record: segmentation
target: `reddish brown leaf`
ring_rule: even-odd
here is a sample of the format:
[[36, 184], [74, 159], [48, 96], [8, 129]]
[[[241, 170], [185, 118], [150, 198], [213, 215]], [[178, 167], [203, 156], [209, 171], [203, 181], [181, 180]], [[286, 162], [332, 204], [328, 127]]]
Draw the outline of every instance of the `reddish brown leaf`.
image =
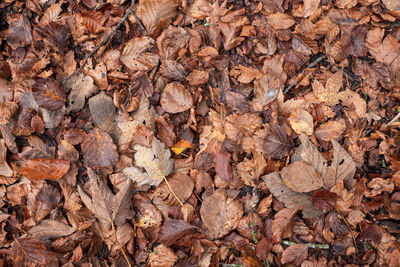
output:
[[31, 159], [27, 161], [25, 166], [20, 169], [19, 174], [23, 175], [30, 179], [35, 180], [49, 179], [50, 180], [57, 180], [67, 173], [68, 169], [69, 171], [70, 164], [69, 160], [53, 159]]
[[22, 237], [15, 240], [12, 244], [12, 253], [14, 261], [14, 266], [28, 266], [33, 263], [34, 264], [48, 266], [58, 266], [59, 264], [56, 253], [47, 250], [45, 246], [41, 243], [30, 237]]
[[399, 50], [400, 48], [400, 44], [396, 38], [389, 34], [384, 38], [385, 30], [377, 27], [368, 32], [367, 36], [365, 40], [368, 49], [370, 53], [377, 61], [385, 64], [390, 65], [398, 55]]
[[278, 243], [283, 239], [288, 237], [292, 234], [293, 228], [293, 220], [295, 215], [298, 211], [298, 209], [289, 208], [285, 208], [276, 213], [276, 214], [273, 221], [271, 226], [272, 236], [274, 243]]
[[188, 223], [182, 220], [170, 219], [168, 219], [162, 226], [159, 233], [158, 237], [160, 242], [167, 246], [170, 246], [183, 237], [196, 230], [196, 227], [195, 227]]
[[195, 69], [188, 75], [186, 79], [189, 83], [192, 86], [196, 86], [201, 85], [207, 83], [209, 76], [208, 72]]
[[228, 183], [229, 183], [232, 178], [232, 167], [230, 161], [230, 154], [221, 150], [214, 155], [214, 159], [215, 169], [218, 176], [224, 181]]
[[294, 244], [287, 248], [283, 251], [282, 256], [281, 262], [284, 264], [291, 263], [293, 262], [295, 265], [299, 265], [305, 261], [307, 259], [308, 255], [308, 246], [305, 244]]
[[105, 15], [98, 11], [94, 11], [92, 12], [85, 12], [80, 14], [80, 16], [82, 23], [87, 29], [90, 33], [95, 34], [97, 34], [101, 32], [105, 29], [103, 26], [108, 17], [104, 16]]
[[65, 104], [66, 100], [66, 95], [62, 88], [58, 85], [56, 81], [50, 78], [46, 78], [44, 79], [40, 79], [36, 81], [32, 87], [32, 92], [35, 99], [39, 106], [43, 107], [50, 110], [56, 110], [61, 108]]
[[277, 30], [287, 29], [294, 25], [295, 21], [291, 16], [285, 13], [281, 13], [279, 12], [277, 13], [268, 15], [267, 18], [268, 24], [273, 28]]
[[136, 145], [137, 144], [150, 148], [152, 145], [152, 139], [154, 134], [153, 133], [148, 127], [143, 125], [139, 125], [136, 129], [136, 131], [132, 137], [132, 145]]
[[193, 104], [192, 97], [187, 89], [183, 85], [176, 83], [170, 83], [166, 85], [161, 95], [160, 104], [164, 110], [170, 113], [177, 113], [185, 111], [191, 108]]
[[25, 47], [30, 45], [32, 41], [32, 34], [31, 25], [29, 21], [25, 15], [20, 15], [19, 17], [15, 19], [11, 22], [10, 23], [7, 35], [7, 42], [10, 47], [15, 50], [20, 47]]
[[379, 243], [382, 237], [382, 234], [381, 229], [374, 224], [370, 225], [369, 225], [363, 228], [360, 234], [360, 238], [361, 240], [370, 241], [374, 241], [375, 243]]
[[311, 196], [312, 201], [315, 208], [318, 209], [325, 211], [328, 211], [333, 209], [336, 203], [336, 201], [338, 197], [335, 193], [325, 190], [321, 190], [314, 192]]
[[97, 128], [88, 133], [81, 145], [82, 152], [85, 163], [88, 167], [95, 169], [112, 168], [118, 160], [119, 157], [116, 146], [113, 142], [112, 138], [105, 132]]

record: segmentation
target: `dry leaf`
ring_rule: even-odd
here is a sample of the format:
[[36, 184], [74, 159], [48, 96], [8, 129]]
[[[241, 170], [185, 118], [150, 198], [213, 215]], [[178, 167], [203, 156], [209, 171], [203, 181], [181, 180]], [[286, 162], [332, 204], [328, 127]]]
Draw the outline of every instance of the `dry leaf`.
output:
[[284, 184], [278, 172], [274, 172], [269, 174], [262, 177], [267, 185], [270, 192], [280, 201], [284, 203], [287, 208], [298, 209], [302, 209], [303, 216], [306, 218], [312, 218], [320, 216], [323, 213], [320, 211], [315, 209], [310, 199], [306, 194], [293, 191]]
[[90, 12], [83, 12], [79, 14], [79, 17], [82, 24], [86, 27], [89, 32], [93, 34], [97, 34], [105, 30], [103, 26], [107, 19], [107, 18], [102, 12], [98, 11], [92, 11]]
[[313, 14], [318, 8], [320, 3], [320, 0], [303, 0], [303, 5], [301, 5], [298, 9], [294, 10], [293, 15], [298, 17], [302, 17], [306, 18]]
[[187, 89], [183, 85], [176, 83], [170, 83], [166, 85], [161, 95], [160, 104], [164, 110], [170, 113], [177, 113], [185, 111], [191, 108], [193, 104], [192, 97]]
[[240, 202], [234, 200], [228, 197], [222, 192], [217, 192], [212, 195], [205, 198], [201, 206], [200, 211], [201, 218], [204, 224], [211, 233], [214, 238], [220, 238], [227, 234], [236, 228], [243, 214], [243, 208]]
[[373, 57], [379, 62], [389, 65], [394, 61], [398, 54], [400, 48], [400, 44], [396, 38], [389, 34], [383, 39], [386, 30], [379, 28], [374, 28], [368, 32], [367, 36], [365, 40], [368, 50]]
[[265, 151], [267, 155], [268, 156], [269, 156], [274, 160], [278, 160], [282, 159], [287, 156], [293, 147], [293, 144], [289, 138], [287, 133], [284, 128], [276, 124], [271, 124], [269, 130], [269, 134], [266, 140], [265, 147]]
[[35, 180], [49, 179], [50, 180], [59, 180], [62, 176], [66, 174], [70, 166], [69, 160], [55, 159], [31, 159], [27, 161], [26, 165], [21, 168], [19, 172], [20, 175], [23, 175], [30, 179]]
[[135, 164], [139, 167], [144, 168], [146, 172], [142, 172], [142, 171], [135, 167], [129, 167], [124, 169], [123, 173], [134, 182], [137, 182], [138, 186], [149, 185], [157, 186], [163, 181], [164, 177], [166, 177], [172, 172], [173, 168], [173, 161], [170, 157], [170, 153], [168, 149], [166, 149], [164, 144], [157, 139], [153, 137], [152, 142], [152, 147], [148, 148], [140, 145], [137, 145], [134, 147], [137, 152], [135, 154]]
[[[150, 53], [145, 51], [151, 48], [154, 44], [154, 40], [149, 37], [139, 37], [135, 38], [132, 38], [126, 45], [120, 57], [121, 62], [130, 69], [134, 71], [146, 71], [152, 68], [158, 64], [159, 58], [157, 54]], [[151, 0], [146, 2], [152, 2]]]
[[254, 68], [241, 65], [237, 66], [236, 66], [230, 70], [230, 75], [237, 79], [238, 82], [243, 83], [250, 83], [256, 79], [260, 79], [262, 77], [262, 73], [258, 70]]
[[316, 170], [309, 163], [298, 161], [299, 162], [294, 162], [286, 166], [282, 169], [280, 173], [283, 180], [286, 185], [291, 189], [296, 192], [308, 192], [316, 190], [323, 186], [323, 180]]
[[192, 86], [196, 86], [204, 84], [208, 82], [209, 76], [208, 72], [195, 69], [186, 77], [186, 79], [189, 83]]
[[282, 239], [290, 237], [293, 231], [293, 220], [295, 215], [298, 211], [300, 209], [292, 208], [284, 208], [276, 213], [271, 225], [272, 237], [274, 243], [279, 243]]
[[102, 130], [110, 134], [116, 129], [115, 121], [116, 115], [116, 110], [112, 98], [107, 96], [103, 91], [95, 96], [91, 97], [88, 102], [89, 102], [89, 109], [93, 119], [97, 127]]
[[313, 91], [320, 101], [327, 104], [331, 106], [333, 106], [339, 103], [339, 99], [341, 99], [341, 93], [339, 93], [339, 89], [341, 88], [342, 84], [342, 71], [339, 71], [327, 79], [327, 81], [325, 87], [317, 80], [314, 81], [312, 85], [313, 87]]
[[170, 246], [183, 237], [189, 234], [195, 230], [197, 228], [182, 220], [170, 219], [168, 219], [162, 226], [159, 233], [158, 237], [160, 242], [166, 246]]
[[189, 148], [193, 148], [193, 144], [185, 139], [182, 139], [176, 143], [171, 149], [176, 155], [179, 155], [187, 149]]
[[62, 88], [58, 85], [56, 81], [50, 78], [46, 78], [44, 79], [40, 79], [36, 81], [32, 87], [32, 93], [38, 105], [47, 109], [52, 110], [56, 110], [61, 108], [65, 104], [66, 100], [66, 95]]
[[71, 90], [68, 96], [67, 103], [67, 107], [66, 111], [69, 112], [74, 113], [81, 110], [85, 104], [85, 99], [97, 92], [99, 89], [94, 84], [93, 78], [87, 75], [80, 74], [74, 77], [73, 77], [64, 84], [65, 89]]
[[15, 19], [10, 22], [9, 23], [9, 28], [7, 34], [7, 42], [10, 47], [14, 50], [18, 49], [20, 47], [25, 47], [30, 45], [32, 41], [32, 36], [31, 25], [29, 21], [25, 15], [20, 15]]
[[345, 131], [346, 127], [345, 121], [342, 119], [338, 121], [329, 121], [319, 126], [315, 131], [315, 136], [324, 141], [331, 141], [332, 139], [336, 139]]
[[30, 237], [21, 237], [17, 239], [12, 243], [12, 254], [14, 261], [14, 266], [29, 266], [30, 264], [34, 264], [48, 266], [59, 266], [59, 262], [55, 253], [46, 249], [46, 247], [41, 243]]
[[292, 263], [292, 261], [295, 265], [299, 265], [302, 263], [307, 259], [308, 255], [308, 246], [305, 244], [294, 244], [287, 248], [283, 251], [281, 261], [283, 264]]
[[60, 221], [52, 220], [53, 219], [49, 219], [47, 220], [43, 220], [40, 224], [36, 225], [29, 230], [29, 233], [35, 238], [42, 240], [47, 240], [53, 238], [59, 238], [61, 237], [70, 235], [76, 231], [74, 228]]
[[267, 17], [267, 21], [270, 26], [274, 29], [276, 30], [280, 30], [287, 29], [294, 25], [295, 21], [291, 16], [285, 13], [278, 12], [278, 13], [268, 15]]
[[170, 267], [174, 266], [174, 264], [178, 259], [178, 257], [173, 253], [172, 249], [169, 248], [161, 244], [154, 248], [153, 252], [149, 254], [149, 263], [151, 267]]
[[112, 138], [105, 132], [97, 128], [88, 133], [81, 145], [82, 152], [83, 156], [86, 166], [96, 169], [112, 169], [119, 157], [116, 146], [113, 142]]
[[310, 113], [303, 109], [296, 109], [294, 110], [293, 110], [289, 118], [288, 117], [288, 121], [291, 127], [296, 133], [300, 135], [300, 134], [304, 133], [308, 135], [312, 135], [314, 127], [313, 122], [313, 118]]
[[57, 3], [59, 4], [54, 4], [47, 8], [44, 13], [40, 20], [40, 25], [42, 25], [43, 26], [52, 21], [57, 21], [60, 13], [61, 13], [62, 9], [61, 7], [61, 3]]
[[4, 139], [0, 139], [0, 162], [1, 160], [0, 167], [0, 175], [7, 177], [12, 177], [14, 173], [12, 168], [7, 164], [6, 158], [7, 150]]
[[230, 154], [225, 152], [226, 151], [219, 150], [221, 151], [216, 152], [214, 156], [214, 160], [215, 168], [217, 175], [224, 181], [228, 183], [229, 183], [232, 178], [232, 167], [230, 163]]
[[194, 188], [194, 181], [188, 176], [184, 174], [178, 172], [168, 177], [168, 180], [170, 187], [164, 182], [154, 191], [154, 195], [158, 197], [164, 201], [167, 205], [171, 206], [175, 206], [179, 204], [178, 200], [176, 198], [172, 193], [170, 188], [171, 186], [172, 190], [176, 195], [179, 200], [183, 203], [190, 197]]

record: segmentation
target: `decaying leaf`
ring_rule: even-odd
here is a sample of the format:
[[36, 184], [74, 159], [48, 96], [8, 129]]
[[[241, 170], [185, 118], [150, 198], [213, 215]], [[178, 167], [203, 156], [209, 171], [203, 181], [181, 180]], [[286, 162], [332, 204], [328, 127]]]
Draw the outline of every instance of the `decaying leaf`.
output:
[[333, 106], [339, 103], [339, 99], [341, 99], [342, 95], [339, 91], [342, 85], [342, 70], [337, 72], [327, 79], [326, 84], [324, 87], [321, 82], [315, 79], [312, 85], [314, 94], [317, 96], [320, 101], [327, 104], [331, 106]]
[[224, 181], [228, 183], [229, 183], [232, 177], [232, 168], [230, 162], [230, 154], [223, 151], [218, 151], [214, 156], [214, 162], [217, 175]]
[[64, 88], [71, 90], [68, 96], [67, 103], [67, 107], [66, 111], [73, 113], [79, 111], [83, 108], [85, 103], [85, 99], [95, 93], [99, 90], [94, 84], [93, 78], [88, 75], [83, 75], [81, 74], [73, 77], [64, 84]]
[[164, 110], [170, 113], [177, 113], [185, 111], [192, 107], [192, 98], [189, 92], [183, 85], [176, 83], [170, 83], [166, 85], [161, 96], [160, 104]]
[[324, 141], [332, 141], [330, 140], [335, 139], [338, 137], [345, 131], [346, 127], [344, 120], [339, 120], [341, 121], [329, 121], [319, 126], [315, 131], [315, 136]]
[[299, 211], [295, 208], [285, 208], [276, 213], [271, 225], [272, 237], [274, 243], [279, 243], [282, 239], [290, 237], [293, 231], [293, 222], [295, 214]]
[[93, 119], [97, 127], [105, 132], [110, 133], [114, 131], [116, 127], [115, 122], [116, 114], [116, 110], [112, 98], [108, 96], [104, 93], [100, 93], [95, 96], [90, 98], [88, 102], [89, 102], [89, 109], [91, 113]]
[[41, 243], [34, 239], [30, 237], [21, 237], [17, 239], [12, 243], [12, 253], [15, 266], [27, 266], [33, 263], [33, 264], [49, 266], [58, 266], [59, 264], [56, 253], [52, 251], [47, 250], [45, 246]]
[[121, 62], [125, 65], [130, 69], [134, 71], [144, 71], [148, 70], [152, 68], [157, 64], [159, 60], [159, 56], [155, 54], [151, 53], [145, 51], [152, 47], [154, 44], [154, 39], [147, 37], [138, 37], [130, 40], [126, 45], [120, 57]]
[[227, 234], [234, 229], [235, 229], [239, 222], [239, 221], [243, 214], [243, 208], [240, 202], [234, 200], [228, 197], [222, 192], [217, 192], [203, 200], [200, 210], [201, 219], [214, 238], [220, 238]]
[[267, 20], [269, 25], [276, 30], [288, 29], [289, 28], [294, 25], [295, 21], [291, 16], [285, 13], [281, 13], [279, 12], [277, 13], [268, 15], [267, 18]]
[[294, 244], [284, 250], [282, 254], [282, 258], [281, 260], [283, 264], [290, 263], [294, 262], [293, 263], [297, 265], [299, 265], [305, 261], [307, 259], [308, 255], [308, 246], [305, 244]]
[[40, 79], [36, 81], [32, 87], [32, 93], [38, 105], [47, 109], [52, 110], [56, 110], [61, 108], [65, 104], [66, 100], [66, 95], [62, 88], [58, 85], [56, 81], [50, 78]]
[[137, 182], [138, 186], [148, 185], [157, 186], [163, 181], [164, 177], [166, 177], [172, 172], [173, 168], [173, 161], [170, 157], [170, 151], [166, 149], [164, 144], [154, 137], [152, 140], [152, 147], [148, 148], [140, 145], [137, 145], [134, 147], [137, 152], [135, 154], [135, 164], [139, 167], [144, 168], [145, 172], [143, 172], [136, 167], [129, 167], [124, 169], [123, 172], [126, 176], [134, 182]]
[[14, 172], [13, 172], [12, 168], [8, 165], [6, 159], [7, 149], [4, 139], [0, 139], [0, 175], [2, 175], [6, 177], [12, 177]]
[[192, 232], [197, 228], [182, 220], [170, 219], [168, 219], [163, 225], [160, 230], [159, 234], [159, 238], [160, 242], [167, 246], [171, 246], [172, 245], [178, 240], [191, 232]]
[[365, 40], [368, 50], [373, 57], [379, 62], [383, 63], [387, 65], [390, 65], [398, 55], [399, 50], [400, 48], [400, 44], [396, 38], [389, 34], [384, 38], [385, 30], [377, 27], [368, 32], [367, 36]]
[[70, 235], [76, 231], [74, 228], [60, 221], [59, 221], [48, 219], [49, 220], [44, 220], [39, 224], [30, 229], [29, 232], [35, 238], [42, 240], [46, 240], [52, 238], [57, 238]]
[[293, 130], [298, 134], [300, 134], [304, 133], [308, 135], [312, 135], [314, 130], [313, 119], [310, 113], [303, 109], [295, 109], [297, 110], [293, 110], [289, 118], [288, 117], [288, 121]]
[[266, 141], [265, 146], [265, 151], [268, 157], [269, 155], [272, 159], [277, 160], [281, 159], [287, 156], [292, 148], [294, 146], [289, 138], [287, 133], [284, 128], [276, 124], [271, 124], [269, 130], [269, 134]]
[[170, 267], [174, 266], [174, 264], [178, 259], [178, 258], [173, 252], [173, 250], [161, 244], [160, 246], [155, 247], [153, 252], [149, 254], [149, 263], [151, 267]]
[[287, 186], [291, 189], [296, 192], [308, 192], [319, 189], [323, 186], [323, 180], [316, 170], [309, 163], [298, 161], [299, 162], [294, 162], [286, 166], [282, 169], [280, 173], [283, 180], [286, 186]]
[[23, 175], [30, 179], [35, 180], [49, 179], [50, 180], [59, 180], [62, 176], [66, 174], [70, 166], [69, 160], [57, 159], [31, 159], [27, 161], [26, 165], [19, 170], [19, 174]]
[[165, 182], [163, 183], [155, 190], [154, 195], [158, 197], [164, 201], [167, 205], [174, 206], [179, 204], [175, 196], [173, 195], [169, 186], [172, 188], [172, 190], [180, 201], [184, 203], [191, 195], [194, 188], [194, 181], [188, 176], [178, 172], [168, 177], [169, 187]]

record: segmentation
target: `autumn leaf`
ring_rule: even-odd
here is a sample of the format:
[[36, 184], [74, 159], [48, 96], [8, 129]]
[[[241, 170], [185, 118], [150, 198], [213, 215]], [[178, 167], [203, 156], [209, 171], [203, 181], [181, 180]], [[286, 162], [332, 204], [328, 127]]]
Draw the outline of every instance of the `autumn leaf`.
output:
[[218, 150], [214, 156], [214, 159], [215, 169], [218, 176], [224, 181], [228, 183], [229, 183], [232, 177], [232, 168], [230, 162], [230, 154], [220, 150], [219, 152]]
[[[184, 203], [191, 195], [194, 188], [194, 181], [188, 176], [184, 174], [177, 172], [168, 177], [168, 181], [169, 185], [166, 184], [165, 181], [155, 190], [154, 195], [163, 200], [166, 204], [170, 206], [174, 206], [180, 204], [177, 199], [178, 199]], [[174, 193], [173, 195], [172, 190]]]
[[327, 211], [332, 210], [335, 206], [336, 201], [338, 197], [335, 193], [325, 190], [319, 190], [315, 192], [311, 195], [311, 197], [312, 201], [315, 208], [320, 210]]
[[212, 195], [205, 198], [201, 206], [200, 211], [201, 218], [203, 222], [214, 238], [220, 238], [227, 234], [232, 230], [235, 229], [239, 222], [239, 221], [243, 214], [243, 208], [240, 202], [234, 200], [226, 196], [226, 194], [222, 192], [217, 192]]
[[193, 226], [187, 222], [186, 222], [182, 220], [172, 219], [168, 219], [163, 225], [160, 230], [158, 238], [159, 238], [160, 242], [167, 246], [171, 246], [172, 245], [181, 238], [187, 235], [196, 230], [196, 227]]
[[56, 110], [60, 108], [65, 105], [66, 99], [66, 95], [62, 88], [58, 85], [56, 81], [50, 78], [40, 79], [36, 81], [32, 87], [32, 92], [35, 99], [38, 105], [47, 109], [52, 110]]
[[149, 263], [151, 267], [170, 267], [174, 266], [174, 264], [178, 259], [178, 258], [173, 252], [173, 250], [161, 244], [162, 245], [156, 246], [151, 254], [150, 252], [149, 259]]
[[390, 65], [398, 55], [400, 47], [398, 40], [389, 34], [384, 38], [384, 33], [385, 33], [384, 29], [374, 28], [368, 32], [367, 36], [365, 40], [368, 50], [373, 57], [379, 62], [383, 63], [387, 65]]
[[102, 130], [110, 134], [116, 129], [115, 121], [116, 115], [116, 110], [112, 98], [108, 96], [104, 93], [99, 93], [89, 99], [88, 104], [89, 102], [89, 109], [93, 119], [97, 127]]
[[345, 131], [346, 127], [344, 120], [339, 120], [341, 121], [329, 121], [325, 123], [320, 125], [315, 131], [315, 135], [321, 140], [326, 141], [332, 141], [330, 140], [335, 139], [338, 137]]
[[287, 186], [291, 189], [296, 192], [308, 192], [319, 189], [323, 186], [323, 180], [316, 170], [313, 167], [313, 166], [305, 162], [294, 162], [286, 166], [282, 169], [280, 173], [283, 180], [286, 186]]
[[282, 239], [290, 237], [293, 231], [293, 222], [295, 214], [298, 212], [298, 209], [292, 208], [285, 208], [276, 213], [271, 225], [272, 237], [274, 243], [279, 243]]
[[327, 79], [326, 84], [324, 87], [321, 82], [317, 80], [314, 81], [312, 85], [314, 94], [317, 96], [320, 101], [327, 104], [331, 106], [333, 106], [339, 103], [339, 99], [341, 99], [341, 93], [339, 93], [339, 91], [342, 85], [342, 71], [338, 71], [340, 72], [337, 72]]
[[302, 263], [307, 259], [308, 255], [308, 246], [305, 244], [294, 244], [284, 250], [282, 254], [282, 258], [281, 260], [283, 264], [291, 263], [292, 262], [297, 265], [301, 264]]
[[184, 139], [181, 139], [175, 144], [174, 145], [171, 149], [176, 155], [180, 155], [182, 152], [189, 148], [193, 148], [193, 144], [188, 141]]
[[10, 177], [13, 176], [13, 172], [14, 173], [12, 169], [7, 163], [6, 159], [7, 149], [5, 143], [6, 142], [2, 139], [0, 139], [0, 175], [2, 175], [6, 177]]
[[183, 85], [176, 83], [168, 83], [165, 87], [161, 95], [160, 104], [164, 110], [170, 113], [177, 113], [185, 111], [191, 108], [193, 104], [192, 97], [187, 89]]
[[47, 179], [52, 180], [57, 180], [67, 173], [68, 169], [70, 168], [70, 164], [69, 160], [55, 159], [31, 159], [27, 161], [26, 165], [19, 170], [19, 174], [25, 176], [30, 179], [35, 180]]
[[105, 30], [103, 26], [107, 19], [101, 12], [97, 11], [93, 11], [91, 12], [87, 12], [81, 13], [79, 17], [81, 21], [82, 24], [86, 27], [89, 32], [93, 34], [97, 34]]
[[87, 75], [80, 74], [72, 78], [65, 83], [63, 87], [68, 89], [69, 93], [67, 101], [67, 107], [66, 111], [69, 112], [74, 113], [81, 110], [85, 104], [85, 99], [97, 92], [99, 89], [94, 84], [93, 78]]
[[283, 127], [276, 124], [271, 124], [269, 130], [269, 134], [266, 141], [265, 146], [265, 151], [272, 159], [277, 160], [281, 159], [287, 156], [292, 148], [294, 146], [289, 138], [287, 133]]
[[136, 167], [129, 167], [124, 169], [123, 172], [128, 178], [135, 182], [140, 186], [147, 185], [158, 186], [163, 180], [166, 177], [172, 172], [173, 168], [173, 160], [169, 157], [171, 156], [169, 150], [165, 148], [165, 145], [157, 139], [153, 137], [152, 142], [152, 147], [150, 148], [139, 145], [137, 145], [134, 147], [137, 152], [135, 154], [135, 164], [139, 167], [144, 168], [145, 172], [143, 172]]
[[148, 37], [136, 37], [138, 38], [133, 38], [128, 42], [124, 48], [120, 57], [121, 62], [130, 69], [134, 71], [145, 71], [150, 69], [157, 65], [159, 60], [159, 56], [155, 54], [151, 53], [145, 51], [151, 48], [154, 44], [154, 40]]
[[267, 21], [270, 26], [276, 30], [277, 30], [287, 29], [294, 25], [295, 21], [291, 16], [285, 13], [278, 12], [278, 13], [268, 15], [267, 17]]
[[13, 241], [12, 246], [12, 255], [15, 262], [13, 263], [17, 266], [26, 266], [33, 263], [33, 264], [49, 266], [58, 266], [59, 262], [56, 253], [52, 251], [47, 250], [45, 246], [41, 243], [30, 237], [21, 237]]
[[29, 230], [29, 233], [35, 238], [42, 240], [47, 240], [51, 238], [59, 238], [61, 237], [70, 235], [76, 231], [74, 228], [60, 221], [48, 219], [49, 220], [43, 220], [40, 224], [36, 225]]
[[289, 118], [288, 117], [288, 121], [293, 130], [298, 134], [300, 134], [304, 133], [308, 135], [312, 135], [313, 134], [314, 128], [313, 119], [310, 113], [303, 109], [297, 109], [293, 110]]

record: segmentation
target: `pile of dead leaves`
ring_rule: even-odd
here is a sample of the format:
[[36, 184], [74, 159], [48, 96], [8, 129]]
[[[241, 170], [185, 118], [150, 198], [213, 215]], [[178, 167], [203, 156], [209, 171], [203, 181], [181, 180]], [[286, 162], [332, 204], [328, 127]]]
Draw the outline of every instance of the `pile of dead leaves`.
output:
[[301, 266], [400, 266], [400, 147], [399, 123], [400, 101], [400, 3], [396, 0], [245, 0], [141, 0], [136, 3], [123, 0], [5, 0], [0, 3], [0, 218], [0, 266], [243, 266], [247, 267], [292, 265]]

